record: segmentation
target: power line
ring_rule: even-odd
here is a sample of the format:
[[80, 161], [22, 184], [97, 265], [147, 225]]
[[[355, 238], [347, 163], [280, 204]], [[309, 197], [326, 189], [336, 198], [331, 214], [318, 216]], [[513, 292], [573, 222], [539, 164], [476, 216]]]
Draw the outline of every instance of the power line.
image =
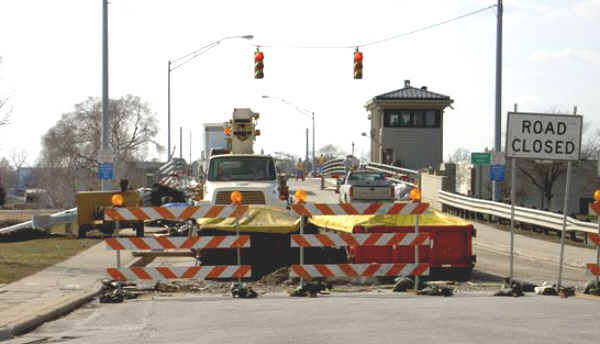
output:
[[456, 17], [440, 22], [426, 26], [379, 40], [359, 44], [342, 46], [332, 46], [290, 45], [289, 46], [283, 45], [252, 44], [256, 47], [277, 48], [300, 49], [340, 49], [359, 48], [382, 43], [421, 32], [462, 19], [466, 18], [497, 7], [498, 5], [494, 4]]

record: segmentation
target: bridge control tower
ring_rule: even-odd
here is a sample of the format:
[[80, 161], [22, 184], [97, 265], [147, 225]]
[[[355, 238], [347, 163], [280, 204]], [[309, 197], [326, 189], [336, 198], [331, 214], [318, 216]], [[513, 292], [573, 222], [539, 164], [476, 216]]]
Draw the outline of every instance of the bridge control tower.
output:
[[376, 96], [367, 102], [365, 106], [369, 113], [368, 117], [371, 123], [370, 133], [371, 141], [371, 161], [381, 163], [392, 164], [411, 169], [419, 169], [429, 167], [438, 168], [443, 161], [443, 110], [454, 102], [449, 96], [429, 91], [426, 86], [419, 88], [412, 87], [409, 80], [405, 80], [404, 88], [399, 89]]

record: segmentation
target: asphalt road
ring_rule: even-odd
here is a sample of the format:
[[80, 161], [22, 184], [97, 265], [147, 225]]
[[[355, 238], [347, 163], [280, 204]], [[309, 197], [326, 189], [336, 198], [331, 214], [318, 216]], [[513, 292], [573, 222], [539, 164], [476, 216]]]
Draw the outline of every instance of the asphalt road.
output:
[[314, 298], [293, 298], [282, 295], [263, 296], [256, 299], [232, 299], [226, 296], [159, 296], [117, 304], [91, 304], [62, 319], [46, 324], [34, 332], [20, 338], [15, 343], [211, 343], [329, 343], [396, 343], [400, 342], [467, 343], [598, 343], [600, 336], [600, 326], [597, 320], [600, 309], [600, 302], [574, 298], [562, 299], [555, 296], [497, 297], [463, 294], [447, 298], [393, 293], [385, 291], [380, 293], [336, 294]]

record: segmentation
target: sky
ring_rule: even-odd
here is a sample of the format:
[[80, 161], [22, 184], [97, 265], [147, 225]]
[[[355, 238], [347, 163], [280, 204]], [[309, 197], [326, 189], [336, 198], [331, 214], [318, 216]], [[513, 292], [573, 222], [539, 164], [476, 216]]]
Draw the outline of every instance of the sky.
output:
[[[284, 151], [303, 156], [305, 149], [305, 130], [312, 127], [311, 119], [280, 99], [315, 113], [316, 148], [332, 143], [349, 152], [354, 141], [356, 155], [369, 153], [369, 140], [360, 134], [370, 129], [364, 104], [376, 95], [402, 88], [408, 78], [415, 87], [427, 86], [429, 90], [450, 96], [455, 102], [444, 114], [444, 157], [460, 147], [479, 152], [494, 143], [496, 24], [496, 9], [492, 8], [472, 16], [424, 31], [360, 48], [364, 55], [363, 80], [353, 80], [353, 47], [408, 32], [496, 4], [495, 0], [347, 1], [183, 1], [111, 0], [109, 7], [109, 94], [112, 99], [132, 94], [148, 102], [157, 119], [160, 130], [157, 140], [167, 146], [167, 63], [224, 37], [253, 34], [254, 40], [234, 39], [226, 40], [171, 73], [172, 146], [179, 146], [179, 127], [183, 127], [183, 157], [189, 157], [190, 132], [192, 136], [192, 158], [199, 158], [202, 147], [202, 124], [229, 120], [234, 108], [248, 107], [260, 113], [259, 126], [261, 133], [255, 147], [269, 153]], [[88, 97], [102, 97], [102, 0], [0, 0], [0, 96], [8, 98], [13, 123], [0, 128], [0, 158], [16, 150], [26, 150], [29, 164], [35, 164], [41, 148], [41, 138], [62, 116]], [[520, 112], [571, 111], [575, 105], [589, 128], [600, 128], [600, 83], [600, 0], [504, 0], [502, 126], [506, 126], [506, 114], [517, 103]], [[264, 80], [254, 80], [254, 52], [258, 44], [265, 55]], [[166, 155], [152, 152], [150, 158], [166, 159]]]

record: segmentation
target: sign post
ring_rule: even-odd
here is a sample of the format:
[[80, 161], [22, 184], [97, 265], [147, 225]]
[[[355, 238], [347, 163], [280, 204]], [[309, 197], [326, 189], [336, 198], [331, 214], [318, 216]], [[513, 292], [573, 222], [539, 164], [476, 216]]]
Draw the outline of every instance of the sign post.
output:
[[103, 190], [108, 190], [109, 186], [108, 181], [114, 179], [114, 156], [111, 151], [105, 150], [100, 150], [98, 154], [98, 160], [99, 162], [98, 167], [97, 178], [101, 181]]
[[487, 152], [472, 152], [471, 155], [471, 163], [477, 167], [476, 190], [476, 195], [478, 198], [482, 198], [482, 172], [481, 165], [489, 165], [491, 162], [491, 153]]
[[[570, 189], [571, 169], [571, 162], [579, 160], [581, 144], [582, 122], [582, 116], [576, 115], [576, 107], [573, 115], [565, 115], [530, 113], [509, 112], [507, 118], [506, 157], [514, 159], [519, 158], [541, 160], [568, 161], [567, 169], [565, 195], [563, 209], [563, 226], [561, 234], [561, 244], [559, 270], [557, 288], [561, 289], [564, 252], [564, 240], [568, 210], [568, 198]], [[511, 268], [513, 263], [512, 240], [512, 224], [514, 208], [511, 212]], [[511, 190], [512, 207], [514, 207], [513, 191]]]

